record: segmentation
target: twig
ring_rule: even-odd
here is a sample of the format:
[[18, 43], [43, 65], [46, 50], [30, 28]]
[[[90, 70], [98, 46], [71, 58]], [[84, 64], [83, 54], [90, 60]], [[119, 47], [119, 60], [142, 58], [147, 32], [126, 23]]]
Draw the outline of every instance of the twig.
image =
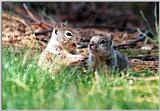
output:
[[137, 29], [138, 32], [142, 34], [143, 37], [144, 35], [147, 39], [147, 41], [150, 40], [150, 42], [154, 43], [155, 46], [158, 47], [158, 44], [155, 43], [153, 39], [154, 36], [149, 32], [146, 31], [144, 34], [140, 29]]
[[146, 24], [149, 29], [149, 30], [152, 34], [153, 35], [154, 34], [149, 23], [148, 22], [145, 16], [144, 17], [144, 12], [143, 14], [142, 10], [140, 10], [140, 13]]
[[[137, 37], [137, 39], [130, 41], [127, 43], [116, 45], [112, 47], [117, 48], [128, 46], [132, 46], [136, 45], [137, 42], [139, 42], [143, 41], [147, 38], [151, 39], [153, 36], [147, 29], [145, 32], [140, 32], [140, 36]], [[90, 40], [86, 41], [85, 42], [86, 43], [83, 43], [85, 41], [81, 41], [83, 42], [81, 43], [80, 44], [78, 47], [79, 48], [83, 48], [87, 47], [88, 43]]]
[[43, 35], [43, 34], [52, 32], [53, 29], [51, 28], [38, 32], [35, 32], [36, 37], [38, 35]]
[[137, 32], [137, 30], [136, 29], [124, 28], [126, 27], [113, 26], [114, 25], [110, 26], [105, 24], [94, 24], [84, 25], [78, 24], [76, 25], [75, 26], [75, 27], [80, 28], [106, 28], [113, 29], [117, 29], [121, 31], [126, 31], [132, 33]]
[[47, 28], [46, 27], [46, 25], [48, 29], [48, 27], [52, 27], [52, 24], [49, 24], [44, 21], [45, 20], [41, 21], [43, 20], [38, 20], [32, 13], [28, 8], [26, 4], [24, 2], [23, 4], [24, 8], [28, 14], [32, 19], [32, 20], [43, 27]]
[[26, 4], [24, 3], [23, 2], [23, 6], [26, 11], [29, 15], [35, 22], [40, 21], [34, 17], [34, 16], [28, 8]]
[[158, 61], [159, 59], [160, 58], [156, 56], [144, 55], [146, 56], [133, 57], [127, 57], [130, 59], [139, 59], [143, 61]]
[[[121, 47], [134, 45], [138, 42], [143, 41], [147, 38], [146, 37], [150, 38], [154, 35], [151, 35], [151, 34], [148, 30], [143, 33], [141, 33], [140, 37], [138, 39], [131, 41], [127, 42], [129, 43], [121, 44], [113, 47], [116, 48]], [[151, 36], [148, 36], [149, 35]]]
[[157, 7], [155, 2], [154, 16], [155, 16], [155, 24], [157, 36], [159, 33], [158, 20], [157, 17]]

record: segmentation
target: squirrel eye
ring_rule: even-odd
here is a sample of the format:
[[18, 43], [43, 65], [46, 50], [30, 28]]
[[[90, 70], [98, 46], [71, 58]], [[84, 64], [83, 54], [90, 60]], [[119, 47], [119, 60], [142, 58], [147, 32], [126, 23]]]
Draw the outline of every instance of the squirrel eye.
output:
[[66, 37], [71, 38], [72, 34], [70, 31], [66, 31], [65, 34]]
[[105, 40], [101, 40], [100, 43], [101, 44], [103, 45], [107, 42]]

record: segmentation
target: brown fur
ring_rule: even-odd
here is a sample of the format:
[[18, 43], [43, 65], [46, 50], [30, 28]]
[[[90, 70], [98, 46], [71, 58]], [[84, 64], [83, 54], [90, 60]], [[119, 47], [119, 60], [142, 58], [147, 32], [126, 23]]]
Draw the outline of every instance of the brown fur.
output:
[[[39, 66], [44, 67], [50, 67], [51, 64], [57, 64], [55, 65], [61, 64], [61, 62], [66, 65], [75, 64], [79, 63], [84, 57], [83, 56], [78, 54], [76, 50], [76, 45], [78, 41], [79, 43], [80, 37], [79, 32], [75, 29], [74, 28], [62, 25], [56, 25], [54, 28], [53, 33], [52, 31], [52, 36], [48, 44], [47, 45], [46, 49], [44, 50], [40, 56], [38, 63]], [[53, 59], [54, 55], [55, 56], [57, 57], [55, 58], [54, 59], [60, 60], [57, 62], [53, 61]], [[47, 63], [48, 65], [45, 64]]]

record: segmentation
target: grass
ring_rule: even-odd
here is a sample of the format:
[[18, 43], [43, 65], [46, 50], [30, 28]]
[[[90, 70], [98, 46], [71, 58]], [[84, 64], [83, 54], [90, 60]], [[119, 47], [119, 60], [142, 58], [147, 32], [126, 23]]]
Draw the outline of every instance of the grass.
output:
[[[90, 72], [85, 72], [78, 67], [68, 68], [66, 67], [62, 68], [59, 74], [51, 74], [46, 71], [41, 70], [36, 64], [36, 62], [40, 52], [38, 51], [33, 52], [32, 50], [28, 49], [16, 50], [13, 48], [3, 48], [2, 59], [2, 106], [3, 109], [158, 109], [159, 105], [158, 96], [158, 80], [147, 81], [143, 79], [149, 76], [158, 76], [158, 73], [154, 73], [148, 70], [147, 70], [142, 74], [131, 71], [130, 69], [125, 72], [110, 74], [99, 74], [99, 78], [96, 78], [95, 74]], [[135, 80], [132, 78], [142, 78], [141, 80]]]

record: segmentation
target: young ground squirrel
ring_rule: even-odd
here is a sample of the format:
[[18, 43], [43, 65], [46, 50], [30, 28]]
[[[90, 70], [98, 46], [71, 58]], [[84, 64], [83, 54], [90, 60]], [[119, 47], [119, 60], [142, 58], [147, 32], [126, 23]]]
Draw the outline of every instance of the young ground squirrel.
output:
[[112, 42], [112, 37], [113, 39], [112, 35], [108, 34], [108, 36], [105, 36], [101, 34], [100, 34], [96, 36], [93, 36], [90, 41], [88, 46], [89, 54], [88, 62], [89, 68], [90, 68], [95, 71], [95, 70], [99, 69], [103, 69], [102, 68], [106, 70], [110, 69], [113, 70], [118, 70], [120, 71], [128, 67], [128, 61], [126, 57], [124, 56], [119, 52], [113, 49]]
[[[54, 65], [63, 64], [67, 65], [79, 63], [80, 61], [84, 59], [84, 56], [77, 54], [76, 49], [76, 45], [80, 40], [80, 36], [79, 32], [75, 29], [68, 26], [62, 25], [55, 25], [55, 27], [53, 29], [52, 35], [46, 48], [42, 53], [38, 61], [38, 65], [46, 68], [47, 67], [54, 67], [50, 65]], [[56, 62], [52, 60], [56, 57], [58, 57], [57, 62]]]

